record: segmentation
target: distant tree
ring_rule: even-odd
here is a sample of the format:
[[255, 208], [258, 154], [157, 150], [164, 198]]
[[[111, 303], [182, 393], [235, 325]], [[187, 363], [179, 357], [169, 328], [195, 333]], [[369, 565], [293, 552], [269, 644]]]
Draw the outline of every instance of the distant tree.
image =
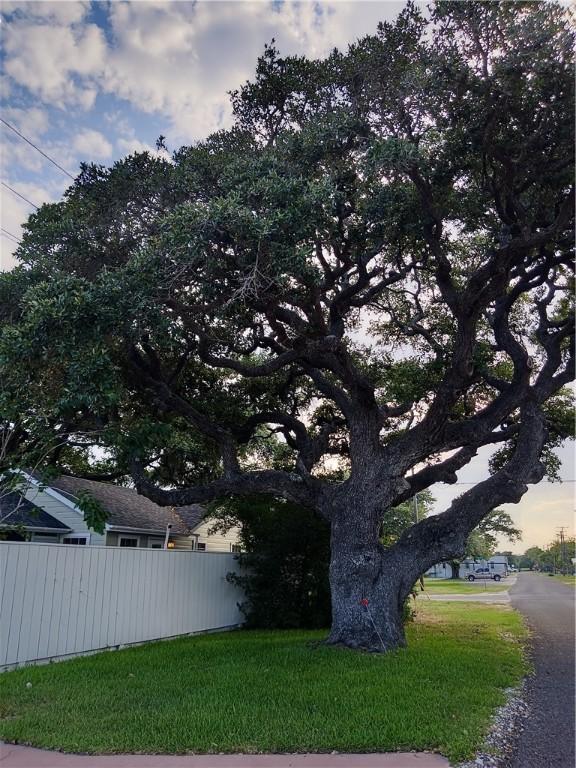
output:
[[574, 571], [574, 567], [571, 561], [576, 555], [575, 539], [572, 537], [567, 537], [562, 544], [558, 539], [547, 546], [542, 552], [539, 559], [539, 564], [542, 569], [553, 572], [570, 573]]
[[540, 547], [535, 546], [527, 549], [525, 553], [521, 556], [520, 563], [520, 567], [532, 570], [540, 568], [542, 564], [542, 559], [545, 553]]
[[452, 569], [452, 578], [456, 579], [460, 576], [459, 571], [462, 560], [466, 558], [483, 559], [489, 559], [495, 552], [497, 544], [498, 536], [502, 536], [513, 542], [520, 540], [523, 532], [514, 526], [512, 519], [509, 514], [502, 510], [496, 509], [490, 512], [470, 535], [467, 540], [464, 558], [460, 559], [453, 559], [449, 561]]
[[[104, 453], [116, 471], [132, 477], [139, 492], [162, 505], [175, 506], [237, 496], [273, 496], [315, 511], [330, 526], [331, 643], [376, 652], [406, 644], [401, 609], [416, 579], [434, 563], [463, 556], [471, 532], [500, 504], [519, 502], [529, 485], [543, 479], [551, 449], [572, 430], [564, 388], [573, 377], [573, 37], [563, 5], [545, 2], [437, 2], [425, 16], [412, 3], [376, 33], [322, 60], [282, 56], [272, 44], [258, 62], [255, 79], [231, 95], [235, 125], [167, 158], [135, 154], [107, 168], [86, 165], [61, 202], [44, 206], [29, 218], [17, 253], [22, 265], [0, 277], [0, 421], [18, 425], [10, 462], [21, 464], [47, 440], [53, 447], [44, 463], [68, 472]], [[379, 538], [388, 512], [437, 482], [455, 482], [457, 472], [484, 446], [500, 447], [490, 474], [436, 515], [428, 515], [385, 548]], [[281, 434], [286, 451], [282, 459], [264, 447]], [[337, 463], [338, 478], [324, 474]]]
[[388, 511], [383, 518], [380, 534], [380, 541], [386, 548], [396, 543], [404, 532], [410, 528], [418, 521], [425, 519], [432, 511], [434, 503], [434, 499], [430, 490], [424, 490], [414, 498], [406, 500], [396, 507]]

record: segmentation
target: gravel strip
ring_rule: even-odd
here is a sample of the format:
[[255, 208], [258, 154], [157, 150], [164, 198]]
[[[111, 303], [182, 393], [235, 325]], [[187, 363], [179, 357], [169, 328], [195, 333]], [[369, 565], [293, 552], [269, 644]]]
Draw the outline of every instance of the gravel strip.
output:
[[498, 709], [493, 719], [489, 733], [481, 750], [474, 759], [461, 764], [456, 768], [508, 768], [515, 753], [518, 737], [522, 730], [529, 713], [529, 707], [526, 701], [526, 684], [524, 683], [519, 687], [506, 689], [507, 702]]

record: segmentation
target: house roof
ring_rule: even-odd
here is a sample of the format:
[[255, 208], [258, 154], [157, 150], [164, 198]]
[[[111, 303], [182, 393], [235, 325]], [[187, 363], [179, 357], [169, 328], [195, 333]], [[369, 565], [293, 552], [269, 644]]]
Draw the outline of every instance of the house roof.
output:
[[5, 525], [20, 525], [26, 528], [47, 530], [45, 529], [50, 529], [64, 532], [72, 530], [60, 521], [16, 492], [11, 492], [3, 495], [0, 499], [0, 526]]
[[202, 522], [206, 515], [206, 509], [200, 505], [196, 504], [188, 505], [189, 506], [175, 508], [175, 512], [183, 521], [190, 531], [192, 531]]
[[107, 524], [113, 527], [136, 529], [147, 531], [164, 531], [167, 525], [172, 524], [172, 535], [187, 535], [201, 522], [205, 515], [205, 509], [199, 505], [193, 505], [178, 508], [162, 507], [130, 488], [68, 476], [60, 476], [55, 480], [51, 480], [49, 485], [74, 502], [81, 491], [86, 491], [97, 500], [108, 513]]

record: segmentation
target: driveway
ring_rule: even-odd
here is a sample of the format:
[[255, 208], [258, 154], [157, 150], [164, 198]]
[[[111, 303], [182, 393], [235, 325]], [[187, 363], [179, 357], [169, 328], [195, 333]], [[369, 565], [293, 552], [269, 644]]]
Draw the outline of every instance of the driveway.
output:
[[575, 739], [575, 591], [573, 586], [563, 584], [548, 576], [534, 573], [521, 573], [516, 584], [510, 591], [512, 605], [525, 616], [532, 631], [532, 659], [536, 672], [528, 681], [528, 699], [530, 713], [520, 736], [515, 757], [510, 768], [573, 768], [575, 761], [574, 743]]

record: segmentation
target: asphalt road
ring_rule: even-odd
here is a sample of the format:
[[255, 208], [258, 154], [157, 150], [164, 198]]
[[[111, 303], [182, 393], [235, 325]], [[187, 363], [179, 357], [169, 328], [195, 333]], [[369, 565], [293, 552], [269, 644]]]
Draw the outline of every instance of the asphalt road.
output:
[[530, 712], [523, 731], [519, 737], [515, 758], [511, 764], [511, 768], [575, 768], [575, 588], [545, 575], [523, 572], [510, 591], [511, 604], [525, 616], [532, 631], [532, 659], [536, 674], [528, 682], [528, 700]]

